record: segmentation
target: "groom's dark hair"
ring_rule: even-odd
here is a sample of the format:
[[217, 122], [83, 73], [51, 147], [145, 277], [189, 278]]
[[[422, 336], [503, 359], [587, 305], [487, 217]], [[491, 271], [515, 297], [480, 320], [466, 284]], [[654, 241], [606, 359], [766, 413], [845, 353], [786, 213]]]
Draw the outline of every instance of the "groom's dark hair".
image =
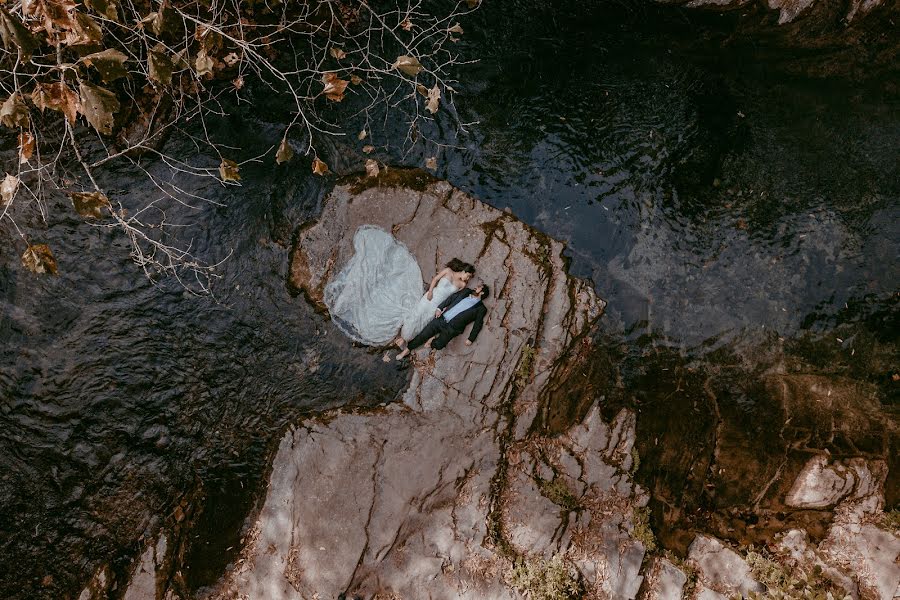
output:
[[490, 289], [488, 285], [486, 284], [482, 284], [481, 300], [487, 298], [490, 294]]

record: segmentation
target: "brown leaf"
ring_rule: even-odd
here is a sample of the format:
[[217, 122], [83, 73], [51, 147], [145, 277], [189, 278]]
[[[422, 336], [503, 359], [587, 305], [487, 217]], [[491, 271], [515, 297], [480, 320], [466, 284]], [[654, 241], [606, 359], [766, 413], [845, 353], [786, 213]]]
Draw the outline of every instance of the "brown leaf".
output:
[[103, 34], [99, 25], [89, 16], [80, 12], [75, 12], [75, 27], [66, 33], [65, 42], [70, 46], [86, 45], [98, 43], [102, 40]]
[[367, 137], [368, 134], [365, 128], [359, 132], [358, 136], [358, 140], [362, 141], [363, 140]]
[[417, 58], [404, 55], [398, 57], [392, 67], [410, 76], [415, 76], [423, 70], [423, 67]]
[[201, 48], [195, 60], [195, 68], [198, 76], [202, 76], [212, 74], [214, 65], [213, 59], [207, 55], [206, 49]]
[[0, 108], [0, 123], [5, 126], [11, 128], [15, 128], [20, 127], [25, 128], [29, 126], [29, 111], [27, 106], [19, 93], [13, 93], [3, 104]]
[[106, 195], [98, 191], [92, 192], [76, 192], [70, 193], [74, 208], [79, 215], [86, 218], [101, 218], [103, 209], [110, 208], [110, 203]]
[[39, 42], [18, 17], [9, 13], [4, 8], [0, 8], [0, 36], [6, 49], [17, 48], [21, 54], [22, 61], [27, 62], [30, 58], [33, 50], [39, 46]]
[[51, 274], [56, 275], [58, 271], [57, 263], [49, 247], [45, 244], [35, 244], [28, 247], [22, 256], [22, 263], [24, 267], [36, 274]]
[[80, 85], [81, 109], [87, 120], [100, 134], [111, 135], [114, 122], [114, 115], [120, 110], [120, 104], [115, 94], [101, 87], [82, 82]]
[[242, 89], [244, 85], [244, 81], [243, 76], [239, 76], [232, 82], [234, 87], [238, 90]]
[[317, 157], [313, 159], [312, 168], [312, 172], [317, 175], [323, 176], [330, 171], [329, 170], [327, 164], [322, 161]]
[[172, 60], [168, 55], [164, 45], [160, 43], [155, 46], [148, 54], [148, 74], [150, 79], [161, 85], [166, 86], [170, 84], [174, 68], [174, 64]]
[[63, 113], [70, 124], [74, 124], [80, 108], [78, 95], [63, 82], [56, 82], [52, 83], [41, 83], [37, 84], [32, 94], [31, 98], [36, 107], [42, 111], [46, 108]]
[[375, 150], [374, 146], [370, 145], [364, 145], [362, 149], [363, 153], [368, 154], [369, 154]]
[[467, 7], [470, 9], [473, 9], [479, 6], [481, 2], [481, 0], [466, 0]]
[[359, 85], [362, 81], [362, 79], [358, 76], [354, 74], [353, 76], [352, 74], [350, 79], [351, 83], [355, 85]]
[[152, 23], [152, 27], [157, 36], [163, 36], [170, 35], [174, 36], [183, 35], [183, 19], [171, 6], [168, 0], [163, 0]]
[[463, 29], [459, 23], [456, 23], [455, 25], [448, 29], [449, 34], [450, 33], [455, 33], [459, 35], [461, 35], [464, 33]]
[[22, 7], [23, 13], [42, 19], [46, 32], [53, 38], [56, 27], [62, 30], [70, 30], [76, 28], [77, 24], [73, 16], [70, 12], [74, 10], [77, 4], [72, 0], [23, 0]]
[[118, 21], [118, 16], [117, 3], [113, 0], [85, 0], [86, 5], [97, 14], [113, 21]]
[[426, 168], [432, 170], [436, 170], [437, 168], [437, 162], [436, 157], [430, 157], [426, 159], [425, 164]]
[[344, 92], [349, 82], [341, 79], [333, 72], [328, 72], [323, 75], [323, 81], [324, 87], [323, 94], [329, 99], [336, 102], [342, 101]]
[[219, 168], [220, 177], [224, 181], [239, 181], [241, 178], [239, 172], [239, 165], [234, 161], [223, 158]]
[[23, 164], [28, 162], [32, 156], [36, 145], [34, 136], [29, 131], [24, 131], [18, 135], [19, 163]]
[[229, 67], [233, 66], [238, 63], [240, 59], [239, 55], [234, 52], [230, 52], [223, 57], [222, 60], [225, 65]]
[[416, 91], [424, 97], [427, 98], [428, 96], [429, 91], [427, 87], [421, 84], [416, 84]]
[[86, 64], [95, 68], [100, 74], [104, 82], [108, 83], [122, 77], [126, 76], [128, 72], [124, 65], [128, 57], [119, 50], [111, 49], [107, 49], [102, 51], [85, 56], [82, 60]]
[[278, 149], [276, 153], [276, 160], [277, 164], [282, 164], [291, 160], [294, 156], [294, 152], [292, 148], [285, 137], [281, 142]]
[[373, 159], [368, 159], [365, 164], [366, 173], [368, 177], [377, 177], [380, 171], [379, 166], [377, 161]]
[[342, 49], [335, 47], [330, 47], [330, 55], [336, 59], [340, 60], [346, 57], [346, 53]]
[[428, 100], [426, 104], [426, 110], [432, 114], [434, 114], [438, 111], [439, 105], [439, 101], [441, 97], [441, 93], [439, 89], [437, 83], [433, 88], [428, 91]]
[[20, 182], [19, 178], [13, 175], [7, 174], [3, 181], [0, 184], [0, 199], [4, 206], [8, 206], [13, 200], [16, 194]]
[[407, 31], [411, 31], [413, 24], [409, 17], [407, 17], [400, 23], [400, 27], [404, 30]]

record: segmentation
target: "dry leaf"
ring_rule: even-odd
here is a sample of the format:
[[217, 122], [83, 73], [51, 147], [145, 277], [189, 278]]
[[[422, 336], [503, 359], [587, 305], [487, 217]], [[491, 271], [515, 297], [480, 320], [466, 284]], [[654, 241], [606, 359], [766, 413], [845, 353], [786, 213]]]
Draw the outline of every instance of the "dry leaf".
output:
[[3, 104], [0, 108], [0, 123], [5, 126], [11, 128], [15, 128], [20, 127], [25, 128], [29, 126], [29, 111], [27, 106], [19, 93], [14, 92]]
[[403, 55], [398, 57], [392, 67], [410, 76], [415, 76], [423, 70], [421, 63], [414, 57]]
[[400, 27], [404, 30], [407, 31], [411, 31], [413, 24], [411, 20], [407, 17], [400, 23]]
[[355, 75], [351, 75], [350, 82], [355, 85], [359, 85], [362, 81], [362, 80], [359, 76]]
[[367, 131], [364, 129], [360, 131], [358, 135], [358, 140], [362, 141], [363, 140], [368, 136]]
[[362, 147], [362, 152], [366, 154], [369, 154], [374, 151], [374, 146], [370, 145], [366, 145]]
[[330, 54], [336, 59], [340, 60], [346, 57], [346, 53], [342, 49], [335, 47], [330, 47]]
[[427, 98], [428, 96], [429, 91], [427, 87], [421, 84], [417, 84], [416, 87], [416, 91], [424, 97]]
[[28, 162], [32, 156], [36, 146], [34, 137], [29, 131], [24, 131], [18, 135], [19, 163], [23, 164]]
[[323, 94], [329, 99], [336, 102], [342, 101], [344, 92], [349, 82], [341, 79], [333, 72], [328, 72], [323, 75], [323, 81], [324, 87]]
[[74, 124], [80, 109], [78, 94], [64, 83], [60, 82], [52, 83], [41, 83], [37, 85], [32, 93], [31, 98], [36, 107], [42, 111], [46, 108], [61, 112], [65, 115], [70, 124]]
[[373, 159], [368, 159], [365, 164], [366, 172], [368, 177], [377, 177], [380, 171], [379, 166], [377, 161]]
[[467, 6], [469, 9], [473, 9], [479, 6], [480, 4], [480, 0], [466, 0]]
[[235, 89], [240, 90], [244, 85], [244, 80], [242, 76], [240, 76], [237, 78], [232, 82], [235, 88]]
[[460, 35], [464, 33], [463, 29], [459, 23], [456, 23], [455, 25], [448, 29], [449, 34], [450, 33], [455, 33]]
[[89, 16], [83, 13], [75, 12], [75, 27], [66, 33], [65, 42], [70, 46], [86, 45], [101, 42], [103, 35], [100, 26]]
[[317, 175], [324, 176], [329, 170], [327, 164], [322, 161], [317, 157], [313, 159], [312, 168], [312, 172]]
[[276, 163], [279, 164], [290, 161], [294, 157], [294, 152], [292, 148], [285, 138], [281, 142], [276, 153]]
[[161, 85], [168, 85], [171, 81], [174, 68], [174, 63], [167, 53], [165, 46], [160, 43], [155, 46], [148, 54], [148, 74], [150, 79]]
[[213, 59], [209, 56], [208, 56], [205, 48], [201, 48], [199, 51], [195, 60], [195, 69], [198, 76], [203, 76], [208, 74], [212, 74], [214, 65]]
[[74, 192], [70, 194], [76, 212], [81, 216], [87, 218], [102, 218], [102, 209], [110, 207], [110, 203], [106, 195], [98, 191], [92, 192]]
[[82, 82], [80, 86], [80, 102], [81, 110], [90, 124], [101, 134], [109, 135], [113, 132], [114, 116], [120, 109], [120, 104], [115, 94], [103, 88]]
[[[117, 3], [113, 0], [85, 0], [86, 5], [98, 14], [103, 16], [112, 21], [118, 21], [118, 16]], [[152, 14], [155, 19], [158, 13], [152, 13]]]
[[38, 41], [28, 28], [21, 22], [17, 16], [11, 14], [4, 9], [0, 7], [0, 36], [6, 49], [16, 48], [20, 51], [23, 62], [29, 61], [31, 57], [32, 51], [40, 45]]
[[56, 261], [49, 247], [45, 244], [28, 245], [28, 247], [22, 256], [22, 263], [25, 268], [37, 274], [57, 274], [58, 270]]
[[128, 72], [124, 65], [127, 59], [127, 55], [118, 50], [112, 49], [108, 49], [85, 56], [82, 60], [86, 64], [97, 69], [101, 76], [104, 82], [108, 83], [122, 77], [126, 76]]
[[18, 177], [7, 174], [6, 176], [0, 185], [0, 200], [2, 200], [3, 205], [6, 206], [10, 204], [14, 198], [18, 188], [20, 181]]
[[239, 165], [234, 161], [223, 158], [220, 164], [219, 169], [220, 176], [223, 181], [239, 181], [241, 178], [239, 172]]
[[441, 97], [441, 93], [439, 89], [437, 83], [433, 88], [428, 91], [428, 100], [426, 104], [426, 110], [433, 114], [437, 113], [439, 106], [439, 101]]
[[436, 157], [430, 157], [426, 159], [425, 164], [426, 168], [432, 170], [436, 170], [437, 168], [437, 164]]

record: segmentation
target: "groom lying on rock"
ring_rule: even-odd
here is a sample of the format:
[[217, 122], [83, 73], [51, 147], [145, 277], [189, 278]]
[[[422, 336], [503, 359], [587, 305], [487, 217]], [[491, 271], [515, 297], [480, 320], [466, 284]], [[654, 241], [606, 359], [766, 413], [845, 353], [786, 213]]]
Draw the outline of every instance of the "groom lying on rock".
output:
[[442, 349], [454, 338], [462, 333], [468, 324], [474, 322], [470, 333], [465, 343], [470, 346], [476, 339], [483, 325], [484, 318], [488, 310], [482, 301], [489, 296], [489, 286], [482, 284], [474, 289], [464, 288], [453, 294], [441, 303], [435, 314], [435, 318], [417, 335], [409, 341], [406, 348], [396, 356], [396, 360], [402, 360], [413, 350], [424, 344], [438, 350]]

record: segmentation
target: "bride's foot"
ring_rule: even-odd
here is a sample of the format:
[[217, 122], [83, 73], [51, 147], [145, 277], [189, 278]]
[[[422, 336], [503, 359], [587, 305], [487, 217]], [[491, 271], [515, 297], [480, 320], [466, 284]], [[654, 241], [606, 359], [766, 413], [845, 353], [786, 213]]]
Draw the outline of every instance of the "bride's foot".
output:
[[402, 352], [398, 353], [395, 359], [395, 360], [399, 361], [405, 358], [410, 352], [411, 351], [407, 348], [402, 351]]
[[398, 336], [394, 341], [394, 343], [397, 347], [402, 349], [406, 346], [406, 342], [402, 336]]

